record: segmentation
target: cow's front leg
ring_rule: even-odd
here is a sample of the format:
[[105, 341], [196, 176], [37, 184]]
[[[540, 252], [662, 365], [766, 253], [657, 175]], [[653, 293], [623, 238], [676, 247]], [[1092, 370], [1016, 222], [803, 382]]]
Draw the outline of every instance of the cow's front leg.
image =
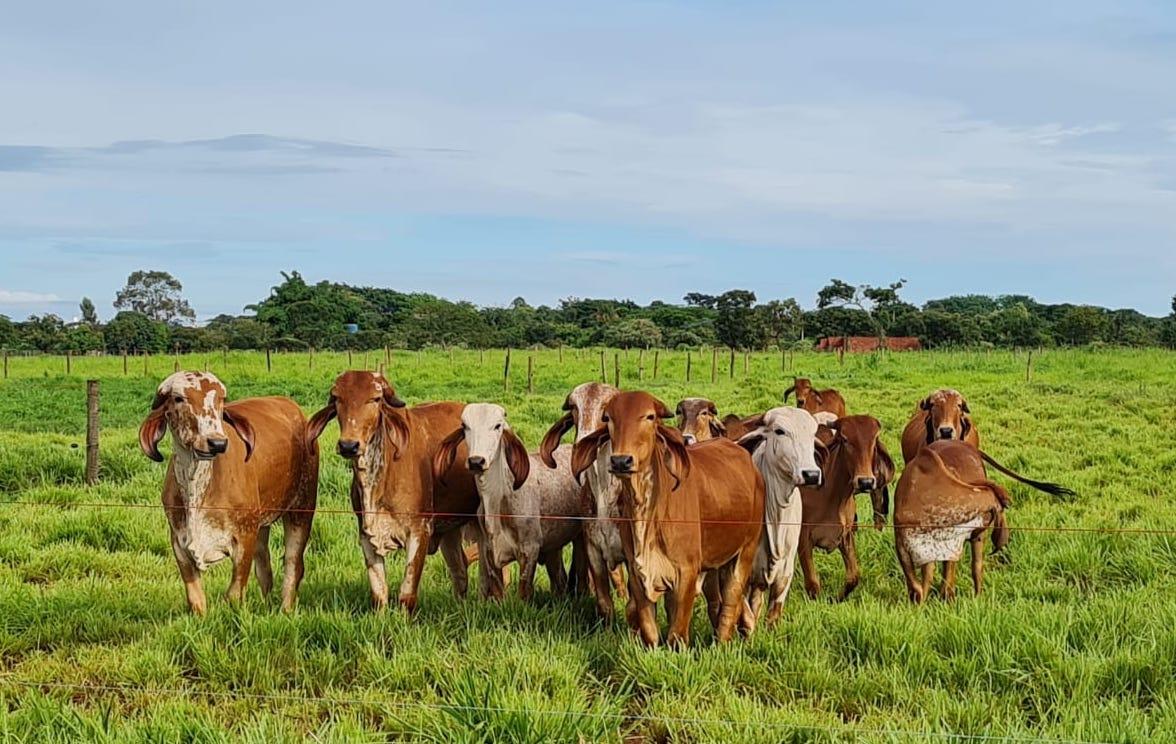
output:
[[431, 525], [410, 534], [407, 546], [407, 557], [404, 577], [401, 583], [398, 600], [402, 608], [410, 615], [415, 614], [418, 603], [419, 586], [425, 565], [431, 533]]
[[246, 526], [235, 536], [231, 556], [233, 567], [232, 579], [226, 593], [226, 599], [233, 604], [239, 604], [244, 600], [245, 592], [252, 566], [258, 536], [256, 527]]
[[372, 606], [377, 612], [386, 610], [389, 600], [389, 592], [385, 567], [385, 559], [376, 549], [367, 535], [360, 534], [360, 543], [365, 561], [367, 577], [369, 582]]
[[187, 601], [190, 611], [199, 616], [204, 616], [207, 611], [207, 604], [205, 594], [202, 587], [201, 573], [186, 548], [182, 547], [174, 528], [171, 534], [171, 543], [181, 577], [185, 586]]

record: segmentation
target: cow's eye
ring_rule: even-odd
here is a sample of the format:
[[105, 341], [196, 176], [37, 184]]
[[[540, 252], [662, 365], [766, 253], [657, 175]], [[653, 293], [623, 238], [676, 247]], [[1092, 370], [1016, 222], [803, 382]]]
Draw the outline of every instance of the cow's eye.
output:
[[655, 416], [654, 414], [650, 414], [645, 417], [645, 420], [650, 421], [654, 421], [656, 417]]
[[785, 430], [781, 428], [777, 428], [774, 433], [779, 436], [782, 436], [786, 434]]
[[503, 425], [500, 423], [495, 426], [495, 431], [500, 431], [503, 429]]
[[182, 396], [174, 396], [174, 401], [179, 404], [183, 404], [185, 402], [185, 398]]
[[602, 419], [601, 419], [603, 423], [608, 423], [610, 420], [608, 415], [607, 414], [602, 416]]

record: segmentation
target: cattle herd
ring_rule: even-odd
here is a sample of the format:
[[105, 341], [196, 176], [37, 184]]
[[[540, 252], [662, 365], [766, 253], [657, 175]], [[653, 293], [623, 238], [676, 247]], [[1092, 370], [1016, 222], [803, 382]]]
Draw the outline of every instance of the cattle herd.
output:
[[[288, 398], [254, 398], [227, 403], [225, 386], [210, 373], [178, 372], [161, 383], [139, 436], [146, 456], [163, 461], [158, 445], [169, 428], [174, 442], [162, 498], [190, 610], [203, 615], [207, 607], [200, 574], [227, 556], [234, 566], [227, 599], [242, 599], [252, 566], [263, 594], [272, 590], [269, 527], [281, 519], [284, 533], [282, 608], [294, 609], [317, 498], [319, 461], [317, 440], [334, 418], [340, 427], [337, 451], [353, 468], [350, 494], [374, 606], [385, 609], [390, 599], [384, 558], [394, 549], [407, 551], [397, 602], [410, 613], [416, 609], [426, 556], [441, 551], [458, 597], [468, 593], [468, 566], [478, 560], [480, 595], [500, 599], [508, 589], [508, 565], [519, 564], [517, 592], [524, 601], [532, 597], [537, 566], [545, 567], [553, 593], [592, 593], [601, 619], [612, 620], [615, 593], [625, 600], [627, 624], [650, 646], [662, 642], [656, 607], [662, 599], [669, 645], [687, 644], [696, 595], [702, 592], [717, 639], [753, 632], [767, 598], [769, 625], [781, 617], [798, 557], [809, 597], [821, 592], [812, 550], [839, 551], [845, 564], [844, 599], [861, 579], [855, 545], [858, 494], [870, 494], [875, 528], [885, 528], [897, 467], [880, 439], [882, 425], [870, 415], [848, 415], [845, 399], [835, 390], [818, 390], [801, 377], [783, 394], [797, 403], [750, 416], [724, 416], [710, 399], [686, 398], [673, 411], [648, 392], [624, 391], [593, 381], [572, 389], [536, 453], [529, 453], [498, 404], [443, 402], [408, 407], [380, 373], [349, 371], [335, 380], [326, 406], [308, 420]], [[984, 454], [965, 397], [945, 388], [919, 401], [902, 436], [903, 471], [894, 487], [893, 523], [897, 556], [911, 601], [921, 603], [932, 589], [935, 563], [942, 563], [941, 597], [954, 597], [958, 562], [968, 541], [975, 592], [982, 591], [983, 537], [991, 531], [994, 552], [1008, 543], [1007, 490], [987, 477], [986, 466], [1054, 495], [1072, 493], [1062, 486], [1023, 478]], [[563, 563], [566, 546], [572, 545], [570, 568]], [[560, 443], [573, 430], [572, 447]]]

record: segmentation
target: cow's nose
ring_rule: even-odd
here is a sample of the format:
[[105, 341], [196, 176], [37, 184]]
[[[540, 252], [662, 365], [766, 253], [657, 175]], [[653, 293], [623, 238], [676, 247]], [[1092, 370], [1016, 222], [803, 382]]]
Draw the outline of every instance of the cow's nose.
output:
[[939, 435], [941, 439], [951, 439], [954, 434], [954, 428], [949, 426], [941, 426], [939, 429]]
[[347, 458], [357, 457], [359, 453], [359, 442], [355, 440], [340, 440], [337, 446], [337, 450], [340, 455]]
[[223, 438], [209, 438], [207, 441], [209, 452], [213, 454], [222, 454], [226, 452], [228, 447], [228, 440]]
[[805, 485], [812, 486], [820, 485], [822, 477], [822, 471], [818, 469], [805, 469], [801, 474]]
[[683, 437], [685, 444], [689, 445], [693, 444], [697, 441], [695, 436], [691, 434], [685, 434]]
[[470, 456], [467, 461], [467, 465], [470, 471], [480, 472], [485, 470], [486, 464], [485, 458], [481, 456]]
[[862, 492], [873, 491], [875, 484], [875, 478], [861, 477], [857, 479], [857, 491]]
[[610, 458], [610, 469], [616, 473], [627, 473], [632, 471], [634, 460], [633, 455], [612, 455]]

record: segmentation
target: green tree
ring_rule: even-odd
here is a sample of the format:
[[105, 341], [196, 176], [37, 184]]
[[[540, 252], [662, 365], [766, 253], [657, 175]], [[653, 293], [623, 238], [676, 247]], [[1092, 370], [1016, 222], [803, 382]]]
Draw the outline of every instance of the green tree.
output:
[[193, 321], [196, 313], [182, 296], [183, 285], [167, 271], [145, 271], [139, 270], [129, 276], [125, 287], [118, 292], [114, 305], [116, 309], [139, 313], [155, 321], [175, 324]]
[[609, 347], [622, 348], [648, 348], [662, 345], [662, 333], [654, 322], [645, 318], [633, 318], [611, 324], [604, 329], [602, 337], [603, 343]]
[[62, 353], [67, 350], [66, 330], [64, 322], [59, 316], [52, 314], [47, 314], [40, 316], [32, 315], [17, 328], [23, 345], [27, 348], [47, 353]]
[[71, 352], [79, 354], [105, 350], [104, 333], [98, 326], [85, 323], [80, 323], [67, 328], [65, 332], [64, 347]]
[[735, 289], [728, 291], [717, 297], [714, 304], [716, 313], [715, 330], [720, 342], [732, 348], [747, 349], [762, 346], [763, 333], [753, 308], [756, 301], [756, 295], [752, 291]]
[[97, 325], [99, 320], [95, 306], [91, 299], [87, 297], [83, 297], [79, 306], [81, 314], [81, 322], [90, 325]]
[[121, 311], [105, 326], [104, 333], [107, 351], [113, 353], [129, 352], [134, 353], [146, 352], [153, 353], [163, 353], [169, 349], [170, 334], [168, 327], [165, 323], [153, 320], [144, 314], [131, 311]]
[[10, 318], [4, 315], [0, 315], [0, 348], [11, 348], [15, 346], [16, 338], [16, 329]]
[[1066, 311], [1055, 325], [1055, 333], [1059, 340], [1072, 345], [1084, 345], [1103, 339], [1109, 324], [1102, 310], [1091, 306], [1073, 306]]
[[779, 347], [788, 342], [798, 339], [803, 331], [803, 313], [798, 303], [792, 297], [784, 300], [774, 300], [756, 307], [756, 312], [759, 317], [759, 326], [762, 330], [765, 343]]
[[861, 285], [852, 285], [834, 277], [818, 294], [817, 305], [818, 309], [837, 307], [856, 308], [865, 313], [871, 321], [875, 334], [880, 338], [885, 336], [888, 325], [893, 324], [904, 303], [900, 301], [898, 293], [906, 283], [905, 278], [885, 286]]

